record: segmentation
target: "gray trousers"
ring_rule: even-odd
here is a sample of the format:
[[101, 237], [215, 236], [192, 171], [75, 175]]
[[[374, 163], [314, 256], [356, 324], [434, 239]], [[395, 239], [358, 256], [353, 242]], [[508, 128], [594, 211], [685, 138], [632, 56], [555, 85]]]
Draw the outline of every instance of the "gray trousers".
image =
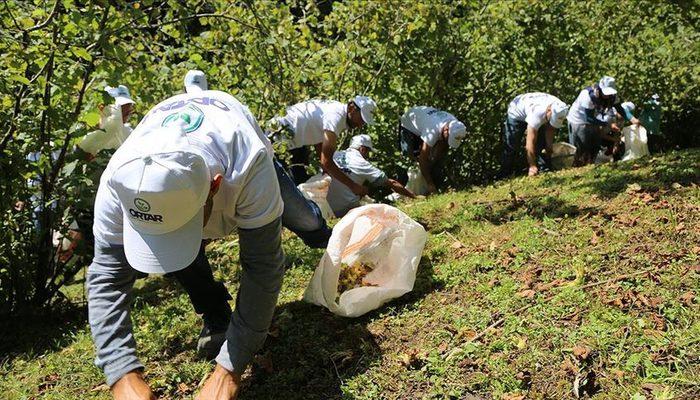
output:
[[[281, 222], [279, 218], [265, 226], [254, 229], [238, 229], [241, 266], [240, 286], [236, 304], [227, 332], [227, 340], [216, 361], [229, 370], [242, 373], [264, 342], [273, 315], [284, 274], [284, 256], [281, 246]], [[95, 364], [104, 371], [108, 385], [112, 385], [127, 373], [143, 367], [136, 354], [136, 344], [134, 339], [130, 313], [133, 283], [140, 273], [129, 266], [122, 245], [108, 245], [96, 241], [93, 261], [88, 270], [86, 282], [88, 297], [88, 316], [96, 352]]]

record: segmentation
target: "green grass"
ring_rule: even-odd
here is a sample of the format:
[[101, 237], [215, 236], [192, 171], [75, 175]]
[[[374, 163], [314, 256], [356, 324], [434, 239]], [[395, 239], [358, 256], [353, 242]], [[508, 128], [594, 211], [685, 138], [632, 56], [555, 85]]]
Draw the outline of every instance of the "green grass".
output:
[[[270, 337], [258, 359], [246, 375], [242, 399], [450, 399], [479, 398], [514, 399], [572, 398], [575, 385], [582, 395], [600, 399], [647, 399], [700, 398], [700, 179], [700, 150], [691, 150], [615, 165], [583, 168], [510, 181], [398, 205], [427, 228], [429, 235], [414, 291], [361, 318], [344, 319], [300, 300], [322, 252], [305, 248], [297, 238], [285, 233], [285, 245], [289, 265]], [[13, 322], [12, 334], [2, 339], [9, 352], [0, 366], [0, 391], [2, 399], [109, 399], [100, 371], [91, 364], [94, 356], [83, 306], [49, 317]], [[190, 398], [212, 366], [196, 359], [194, 350], [200, 323], [183, 291], [171, 280], [153, 277], [139, 281], [133, 316], [139, 350], [153, 388], [164, 399]], [[237, 286], [237, 246], [234, 240], [213, 243], [209, 250], [217, 278], [224, 279], [233, 294]], [[78, 284], [66, 291], [77, 302], [83, 295]]]

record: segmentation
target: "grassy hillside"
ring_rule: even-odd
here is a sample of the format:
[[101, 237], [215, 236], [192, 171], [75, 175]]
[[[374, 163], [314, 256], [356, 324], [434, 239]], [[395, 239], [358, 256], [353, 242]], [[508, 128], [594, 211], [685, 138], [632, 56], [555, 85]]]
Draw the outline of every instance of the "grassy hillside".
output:
[[[429, 237], [413, 292], [359, 319], [343, 319], [299, 300], [323, 252], [306, 249], [297, 238], [284, 234], [289, 266], [269, 340], [245, 380], [244, 399], [377, 399], [574, 398], [574, 392], [598, 399], [659, 399], [700, 398], [700, 150], [691, 150], [627, 163], [570, 170], [529, 179], [524, 178], [398, 205], [428, 229]], [[32, 321], [13, 321], [1, 332], [4, 361], [0, 366], [0, 391], [2, 399], [108, 399], [110, 394], [92, 360], [94, 356], [83, 306]], [[196, 359], [194, 350], [201, 323], [178, 284], [158, 276], [139, 281], [133, 314], [139, 348], [149, 380], [162, 399], [189, 398], [212, 367]], [[219, 278], [225, 279], [232, 294], [237, 289], [237, 247], [235, 239], [210, 244], [210, 255]], [[84, 297], [81, 284], [68, 289], [67, 296], [79, 303]]]

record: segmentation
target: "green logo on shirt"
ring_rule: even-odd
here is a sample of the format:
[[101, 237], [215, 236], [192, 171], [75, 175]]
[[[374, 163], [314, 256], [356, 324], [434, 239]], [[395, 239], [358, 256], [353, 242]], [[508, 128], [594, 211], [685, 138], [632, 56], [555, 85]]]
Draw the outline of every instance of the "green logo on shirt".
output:
[[186, 108], [181, 111], [168, 115], [162, 122], [161, 126], [167, 126], [177, 121], [182, 124], [182, 127], [186, 134], [198, 129], [202, 124], [204, 117], [204, 113], [197, 107], [191, 104], [189, 104]]
[[137, 209], [144, 213], [150, 211], [151, 207], [149, 203], [145, 200], [141, 198], [134, 198], [134, 203]]

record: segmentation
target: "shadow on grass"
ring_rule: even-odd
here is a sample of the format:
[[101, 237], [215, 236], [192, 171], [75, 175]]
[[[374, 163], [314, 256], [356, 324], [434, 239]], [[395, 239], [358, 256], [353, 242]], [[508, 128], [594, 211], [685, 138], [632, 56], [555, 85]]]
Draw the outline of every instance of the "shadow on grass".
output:
[[72, 341], [72, 335], [87, 325], [87, 307], [68, 304], [56, 308], [48, 312], [34, 314], [30, 316], [3, 318], [0, 322], [0, 364], [10, 361], [19, 356], [33, 357], [62, 348]]
[[413, 291], [359, 318], [345, 318], [334, 315], [324, 308], [300, 301], [285, 304], [277, 308], [272, 331], [278, 331], [277, 337], [269, 336], [261, 354], [272, 362], [267, 371], [259, 365], [254, 368], [251, 377], [244, 382], [245, 387], [240, 399], [337, 399], [348, 398], [343, 393], [344, 382], [364, 373], [382, 358], [378, 338], [366, 327], [382, 313], [395, 314], [413, 306], [417, 300], [442, 287], [441, 283], [436, 281], [430, 261], [424, 258], [421, 263]]
[[[670, 188], [675, 183], [686, 186], [692, 183], [700, 184], [700, 151], [679, 154], [661, 159], [654, 159], [644, 158], [637, 161], [611, 164], [607, 169], [600, 172], [593, 178], [579, 186], [587, 189], [603, 198], [612, 198], [625, 191], [630, 184], [638, 184], [646, 191], [656, 191]], [[651, 171], [643, 170], [639, 170], [645, 166]]]
[[482, 219], [497, 225], [524, 218], [529, 217], [541, 220], [545, 218], [576, 217], [589, 213], [599, 213], [599, 209], [595, 207], [580, 207], [575, 204], [569, 203], [556, 196], [544, 195], [546, 196], [521, 198], [504, 202], [495, 202], [491, 204], [484, 204], [478, 205], [474, 213], [476, 219]]

